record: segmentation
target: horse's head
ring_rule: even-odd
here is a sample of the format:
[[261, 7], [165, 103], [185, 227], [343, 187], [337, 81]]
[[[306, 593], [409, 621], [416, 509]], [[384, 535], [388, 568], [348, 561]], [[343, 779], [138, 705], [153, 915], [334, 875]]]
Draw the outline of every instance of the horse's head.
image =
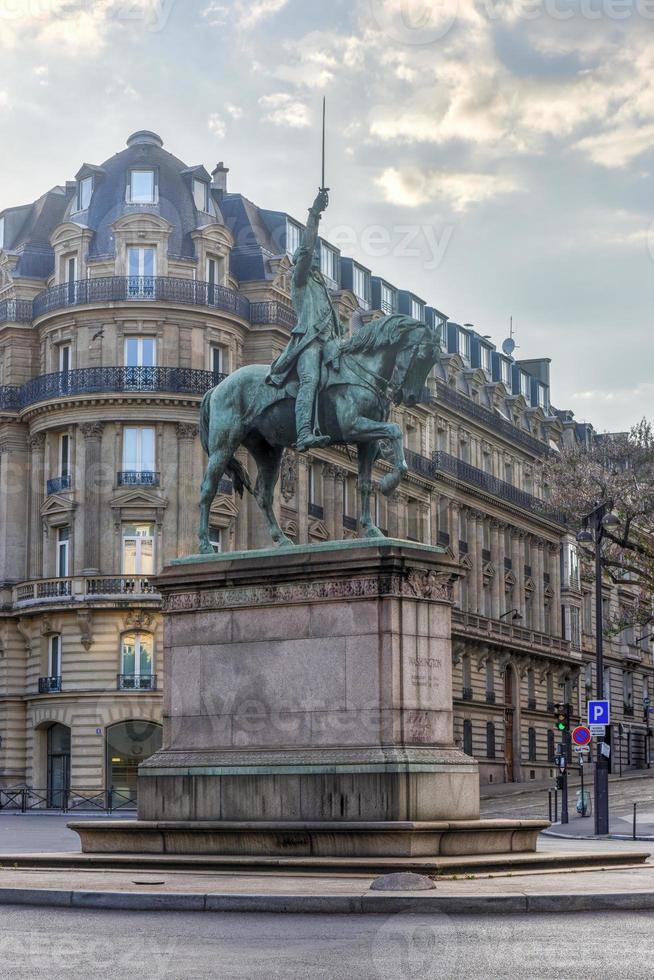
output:
[[413, 406], [421, 401], [427, 378], [432, 368], [437, 361], [441, 351], [441, 334], [440, 327], [434, 328], [419, 321], [415, 321], [403, 336], [397, 353], [394, 377], [395, 396], [394, 400], [396, 405], [403, 404]]

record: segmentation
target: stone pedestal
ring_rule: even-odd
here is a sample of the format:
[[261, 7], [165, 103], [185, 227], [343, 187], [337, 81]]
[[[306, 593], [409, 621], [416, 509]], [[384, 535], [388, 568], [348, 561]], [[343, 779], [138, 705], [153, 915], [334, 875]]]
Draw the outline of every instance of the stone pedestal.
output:
[[163, 749], [141, 766], [139, 778], [139, 817], [144, 820], [263, 821], [425, 821], [478, 818], [479, 810], [477, 764], [454, 746], [452, 731], [450, 609], [453, 568], [441, 550], [399, 541], [354, 541], [177, 562], [158, 578], [165, 613], [165, 721]]
[[175, 562], [156, 581], [163, 597], [165, 626], [165, 701], [163, 748], [139, 768], [139, 822], [76, 824], [86, 851], [102, 851], [269, 855], [396, 856], [533, 850], [539, 824], [479, 822], [479, 786], [476, 762], [456, 747], [453, 740], [451, 665], [451, 591], [457, 568], [440, 548], [387, 539], [336, 542], [279, 550], [195, 557]]

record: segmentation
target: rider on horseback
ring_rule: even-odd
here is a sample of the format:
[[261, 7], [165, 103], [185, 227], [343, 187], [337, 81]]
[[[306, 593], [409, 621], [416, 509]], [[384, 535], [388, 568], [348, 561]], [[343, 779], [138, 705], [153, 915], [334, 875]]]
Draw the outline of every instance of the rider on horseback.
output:
[[331, 438], [319, 434], [314, 423], [314, 410], [321, 375], [325, 345], [331, 341], [338, 341], [342, 335], [341, 325], [320, 269], [320, 256], [316, 249], [320, 217], [329, 204], [328, 190], [321, 189], [309, 211], [309, 217], [302, 241], [293, 258], [292, 289], [292, 301], [298, 316], [298, 322], [285, 349], [272, 364], [265, 381], [281, 389], [296, 372], [299, 382], [295, 411], [297, 435], [296, 451], [302, 452], [310, 448], [326, 446]]

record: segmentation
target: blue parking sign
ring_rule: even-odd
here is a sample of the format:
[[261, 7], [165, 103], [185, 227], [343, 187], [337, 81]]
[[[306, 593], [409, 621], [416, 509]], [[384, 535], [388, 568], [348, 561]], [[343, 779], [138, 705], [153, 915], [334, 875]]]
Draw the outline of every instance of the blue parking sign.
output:
[[610, 712], [608, 700], [597, 700], [588, 702], [588, 725], [610, 725]]

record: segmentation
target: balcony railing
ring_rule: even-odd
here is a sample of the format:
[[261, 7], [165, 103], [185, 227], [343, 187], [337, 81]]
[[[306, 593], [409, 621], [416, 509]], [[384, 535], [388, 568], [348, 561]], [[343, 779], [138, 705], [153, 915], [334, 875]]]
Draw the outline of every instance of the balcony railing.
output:
[[410, 469], [417, 474], [428, 479], [434, 479], [434, 470], [433, 463], [431, 459], [413, 451], [405, 449], [405, 459]]
[[623, 704], [623, 715], [626, 717], [634, 717], [634, 709], [633, 705]]
[[507, 483], [494, 476], [442, 451], [435, 451], [432, 458], [435, 473], [444, 473], [460, 481], [475, 487], [493, 496], [561, 525], [566, 523], [564, 514], [560, 511], [548, 510], [546, 502]]
[[159, 472], [153, 471], [122, 471], [117, 473], [117, 482], [118, 486], [159, 486], [160, 480], [160, 476]]
[[358, 528], [358, 518], [354, 517], [344, 514], [342, 518], [343, 526], [345, 528], [352, 531], [356, 531]]
[[40, 694], [56, 693], [60, 693], [62, 689], [62, 680], [61, 676], [53, 676], [49, 677], [40, 677], [38, 681], [38, 690]]
[[191, 279], [168, 277], [130, 277], [108, 276], [80, 280], [52, 287], [39, 294], [33, 301], [31, 313], [33, 319], [70, 307], [118, 302], [160, 302], [211, 308], [234, 314], [249, 320], [250, 306], [248, 299], [230, 288]]
[[496, 704], [496, 691], [486, 691], [485, 697], [486, 703], [491, 704]]
[[0, 411], [19, 411], [21, 406], [21, 400], [22, 388], [19, 386], [0, 385]]
[[251, 324], [269, 324], [286, 327], [291, 330], [297, 325], [297, 316], [293, 307], [288, 304], [272, 301], [274, 302], [250, 302], [250, 320]]
[[532, 453], [541, 456], [549, 454], [550, 450], [547, 444], [519, 428], [508, 420], [480, 405], [443, 382], [436, 381], [436, 400], [447, 404], [473, 420], [478, 421], [496, 433], [500, 434], [510, 441], [519, 444]]
[[528, 649], [541, 648], [549, 652], [569, 656], [571, 651], [570, 641], [548, 634], [542, 633], [501, 620], [497, 620], [471, 613], [464, 612], [459, 609], [452, 609], [452, 627], [453, 633], [475, 636], [486, 641], [494, 640], [501, 644], [511, 643]]
[[32, 318], [32, 301], [26, 300], [7, 299], [0, 302], [0, 323], [7, 322], [31, 322]]
[[323, 506], [317, 504], [309, 501], [308, 508], [308, 515], [315, 518], [320, 519], [324, 519], [324, 510]]
[[69, 491], [72, 487], [72, 478], [69, 474], [47, 480], [47, 495], [49, 496], [64, 491]]
[[122, 576], [84, 577], [83, 576], [30, 581], [13, 587], [13, 607], [19, 608], [52, 603], [80, 603], [105, 599], [114, 599], [118, 597], [129, 598], [135, 597], [141, 600], [148, 598], [158, 600], [159, 594], [146, 576]]
[[462, 690], [462, 696], [463, 700], [473, 700], [473, 689], [469, 687], [464, 687]]
[[19, 389], [20, 395], [18, 409], [41, 401], [82, 395], [105, 393], [149, 393], [186, 394], [202, 396], [211, 388], [220, 383], [227, 376], [208, 371], [186, 368], [152, 367], [92, 367], [43, 375], [29, 381]]
[[157, 691], [157, 675], [153, 674], [147, 675], [144, 674], [138, 675], [119, 674], [117, 677], [117, 690], [142, 691]]

